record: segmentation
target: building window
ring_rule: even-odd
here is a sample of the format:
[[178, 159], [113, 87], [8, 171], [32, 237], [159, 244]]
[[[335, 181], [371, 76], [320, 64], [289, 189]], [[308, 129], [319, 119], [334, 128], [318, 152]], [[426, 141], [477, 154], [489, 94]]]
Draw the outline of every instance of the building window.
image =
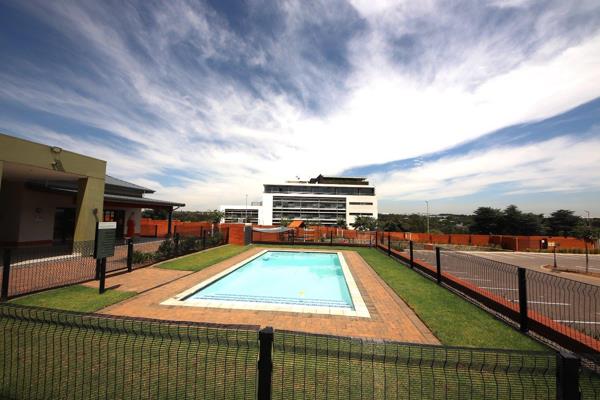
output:
[[246, 217], [249, 223], [258, 224], [258, 209], [247, 209], [249, 210], [241, 209], [225, 209], [224, 212], [225, 216], [224, 217], [225, 223], [231, 223], [246, 222]]
[[364, 213], [354, 212], [350, 212], [352, 213], [348, 213], [352, 216], [362, 216], [375, 217], [375, 215], [371, 213]]
[[295, 193], [302, 194], [310, 194], [349, 195], [357, 195], [374, 196], [375, 194], [374, 188], [368, 188], [360, 187], [362, 188], [348, 186], [348, 187], [325, 186], [316, 184], [310, 185], [300, 185], [296, 186], [280, 185], [264, 185], [264, 193], [274, 193], [291, 194]]

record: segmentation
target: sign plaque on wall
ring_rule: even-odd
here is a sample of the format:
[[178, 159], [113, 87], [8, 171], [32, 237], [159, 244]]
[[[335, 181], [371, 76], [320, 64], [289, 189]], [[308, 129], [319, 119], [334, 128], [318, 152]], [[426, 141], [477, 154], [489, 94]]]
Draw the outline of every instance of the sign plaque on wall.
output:
[[100, 259], [113, 256], [116, 242], [116, 222], [98, 222], [95, 236], [94, 255], [94, 259]]

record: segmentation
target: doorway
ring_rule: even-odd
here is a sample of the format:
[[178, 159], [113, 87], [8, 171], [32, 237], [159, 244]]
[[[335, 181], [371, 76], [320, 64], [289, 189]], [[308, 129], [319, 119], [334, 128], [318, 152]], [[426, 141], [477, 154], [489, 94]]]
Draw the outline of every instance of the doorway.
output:
[[56, 208], [54, 218], [54, 222], [53, 239], [54, 243], [63, 243], [72, 242], [74, 237], [75, 225], [75, 216], [76, 212], [75, 208]]

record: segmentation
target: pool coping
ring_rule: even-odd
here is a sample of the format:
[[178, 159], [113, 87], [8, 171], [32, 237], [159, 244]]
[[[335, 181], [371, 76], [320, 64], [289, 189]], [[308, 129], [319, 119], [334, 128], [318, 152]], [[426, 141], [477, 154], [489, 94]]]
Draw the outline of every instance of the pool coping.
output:
[[310, 306], [291, 304], [284, 304], [223, 300], [193, 299], [186, 299], [192, 294], [218, 280], [255, 259], [270, 251], [314, 253], [323, 253], [323, 251], [276, 249], [278, 250], [265, 249], [208, 278], [186, 290], [160, 303], [161, 305], [176, 306], [217, 308], [263, 311], [273, 311], [320, 314], [337, 315], [352, 317], [370, 318], [369, 312], [354, 278], [341, 251], [327, 251], [327, 253], [337, 254], [339, 259], [344, 277], [355, 309], [341, 308], [343, 307]]

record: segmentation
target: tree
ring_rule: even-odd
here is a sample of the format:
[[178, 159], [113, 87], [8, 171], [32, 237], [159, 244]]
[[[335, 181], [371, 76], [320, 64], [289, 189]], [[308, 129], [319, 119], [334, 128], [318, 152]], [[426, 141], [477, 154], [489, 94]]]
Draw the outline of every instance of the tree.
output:
[[536, 214], [532, 213], [523, 213], [521, 217], [520, 227], [518, 231], [518, 235], [539, 235], [543, 230], [542, 223], [543, 219], [543, 215]]
[[208, 212], [208, 219], [211, 223], [216, 224], [220, 223], [222, 219], [223, 219], [225, 215], [222, 211], [216, 209]]
[[567, 236], [574, 235], [576, 228], [580, 222], [581, 218], [574, 215], [574, 211], [562, 209], [560, 209], [551, 213], [550, 217], [546, 219], [546, 226], [548, 234], [555, 236]]
[[377, 221], [375, 218], [368, 216], [359, 216], [355, 217], [355, 222], [351, 224], [356, 230], [363, 231], [369, 231], [376, 230], [377, 228]]
[[497, 234], [502, 233], [502, 218], [503, 214], [501, 210], [489, 207], [480, 207], [474, 211], [473, 222], [469, 228], [470, 232], [476, 234]]
[[501, 220], [501, 226], [500, 233], [505, 234], [514, 235], [518, 234], [523, 213], [520, 211], [516, 205], [508, 205], [502, 213]]
[[405, 231], [401, 215], [395, 214], [379, 214], [378, 223], [379, 227], [385, 231]]
[[142, 217], [145, 218], [150, 218], [154, 220], [166, 220], [168, 217], [168, 213], [166, 209], [144, 209], [142, 212]]
[[595, 227], [591, 226], [591, 224], [585, 223], [582, 220], [575, 229], [573, 233], [575, 237], [579, 238], [584, 240], [585, 245], [586, 263], [586, 273], [590, 272], [589, 271], [589, 245], [594, 241], [600, 239], [600, 229]]
[[173, 217], [181, 221], [197, 222], [200, 221], [209, 221], [209, 211], [173, 211]]
[[406, 219], [406, 227], [408, 231], [413, 232], [426, 232], [427, 229], [426, 218], [418, 214], [410, 214]]
[[542, 231], [541, 219], [542, 221], [542, 216], [531, 213], [524, 213], [518, 209], [518, 207], [514, 205], [509, 205], [502, 213], [501, 233], [509, 235], [533, 235], [538, 234]]
[[287, 218], [283, 217], [280, 220], [279, 225], [283, 227], [287, 227], [291, 222], [291, 220]]
[[341, 217], [336, 220], [336, 227], [343, 229], [347, 229], [347, 224], [345, 218], [341, 218]]

